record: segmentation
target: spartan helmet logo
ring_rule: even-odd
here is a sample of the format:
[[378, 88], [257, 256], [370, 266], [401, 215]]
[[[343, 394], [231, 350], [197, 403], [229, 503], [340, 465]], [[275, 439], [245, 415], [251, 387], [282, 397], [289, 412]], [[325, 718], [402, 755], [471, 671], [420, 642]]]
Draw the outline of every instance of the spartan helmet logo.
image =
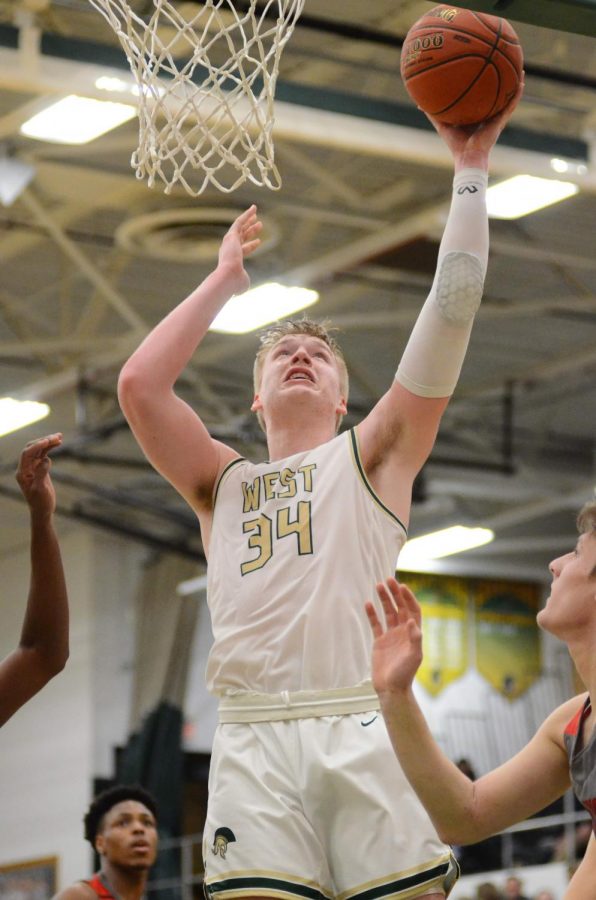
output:
[[218, 854], [222, 859], [226, 858], [227, 849], [230, 842], [235, 842], [236, 838], [233, 832], [228, 827], [221, 827], [216, 830], [214, 836], [214, 840], [212, 848], [212, 853], [217, 856]]

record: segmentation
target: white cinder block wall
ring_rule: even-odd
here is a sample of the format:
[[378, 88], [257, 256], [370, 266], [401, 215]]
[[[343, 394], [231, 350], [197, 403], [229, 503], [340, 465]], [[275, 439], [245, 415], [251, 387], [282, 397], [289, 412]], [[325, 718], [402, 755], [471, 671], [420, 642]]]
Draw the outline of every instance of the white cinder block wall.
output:
[[[93, 777], [112, 775], [112, 746], [123, 742], [127, 734], [134, 645], [134, 594], [145, 551], [135, 544], [89, 529], [59, 524], [60, 538], [67, 578], [71, 616], [70, 658], [65, 670], [0, 730], [0, 865], [55, 855], [59, 858], [58, 877], [60, 888], [90, 873], [91, 853], [82, 836], [82, 817], [91, 798]], [[17, 645], [29, 584], [29, 547], [0, 557], [0, 659]]]

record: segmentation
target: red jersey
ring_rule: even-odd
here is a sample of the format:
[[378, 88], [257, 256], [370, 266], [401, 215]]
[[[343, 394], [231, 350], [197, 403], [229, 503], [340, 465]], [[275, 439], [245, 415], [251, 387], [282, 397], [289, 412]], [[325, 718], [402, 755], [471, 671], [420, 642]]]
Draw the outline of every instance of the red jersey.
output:
[[102, 900], [117, 900], [107, 887], [106, 887], [98, 874], [94, 874], [90, 880], [83, 882], [89, 885]]

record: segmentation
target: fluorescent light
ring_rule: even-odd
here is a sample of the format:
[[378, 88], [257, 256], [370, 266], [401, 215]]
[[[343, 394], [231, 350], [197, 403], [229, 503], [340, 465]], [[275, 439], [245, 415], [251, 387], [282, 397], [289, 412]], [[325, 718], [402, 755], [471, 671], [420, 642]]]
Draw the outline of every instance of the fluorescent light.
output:
[[559, 174], [564, 174], [570, 170], [570, 164], [566, 161], [559, 158], [551, 158], [551, 168]]
[[221, 332], [239, 334], [249, 332], [313, 304], [320, 298], [316, 291], [298, 287], [289, 287], [275, 283], [266, 283], [230, 299], [212, 323], [210, 330]]
[[477, 527], [473, 528], [462, 526], [454, 526], [427, 534], [407, 541], [399, 556], [398, 565], [399, 569], [408, 569], [431, 559], [435, 559], [462, 552], [481, 546], [490, 542], [494, 539], [494, 532], [489, 529]]
[[0, 398], [0, 436], [2, 436], [31, 424], [44, 418], [50, 413], [50, 407], [46, 404], [33, 401], [19, 401], [13, 398], [8, 397]]
[[207, 584], [207, 575], [200, 575], [179, 583], [176, 588], [176, 593], [180, 596], [188, 596], [206, 590]]
[[97, 89], [113, 92], [124, 93], [128, 91], [129, 89], [128, 85], [121, 78], [106, 76], [102, 76], [96, 79], [95, 84]]
[[133, 118], [136, 114], [136, 108], [131, 105], [70, 95], [46, 108], [23, 124], [20, 129], [21, 133], [35, 139], [68, 144], [81, 144], [89, 142], [104, 133]]
[[502, 219], [514, 219], [563, 200], [578, 193], [579, 187], [574, 183], [525, 175], [520, 175], [490, 187], [487, 192], [487, 204], [489, 216]]

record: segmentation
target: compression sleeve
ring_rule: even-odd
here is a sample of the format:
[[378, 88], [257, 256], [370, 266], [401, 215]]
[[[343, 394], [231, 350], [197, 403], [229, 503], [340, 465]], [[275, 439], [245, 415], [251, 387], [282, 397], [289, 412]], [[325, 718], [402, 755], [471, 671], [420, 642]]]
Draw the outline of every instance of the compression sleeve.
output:
[[415, 324], [396, 374], [396, 379], [412, 393], [426, 397], [446, 397], [452, 394], [458, 379], [471, 333], [474, 316], [480, 304], [488, 258], [488, 220], [486, 206], [487, 173], [481, 169], [464, 169], [455, 175], [451, 205], [439, 252], [436, 273], [431, 290]]

